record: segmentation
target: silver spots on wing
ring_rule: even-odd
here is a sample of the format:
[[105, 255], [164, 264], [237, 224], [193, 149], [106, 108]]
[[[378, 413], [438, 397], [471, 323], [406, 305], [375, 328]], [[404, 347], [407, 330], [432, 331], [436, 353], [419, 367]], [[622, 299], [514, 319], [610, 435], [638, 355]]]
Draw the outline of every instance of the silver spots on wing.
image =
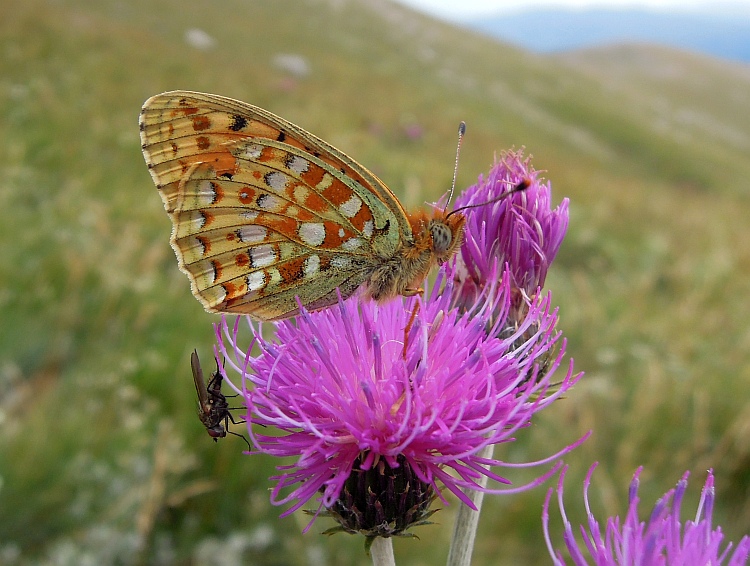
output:
[[253, 267], [257, 268], [266, 267], [276, 262], [277, 260], [277, 253], [274, 245], [269, 244], [254, 247], [250, 249], [250, 255]]
[[265, 240], [269, 230], [264, 226], [252, 224], [252, 225], [243, 226], [236, 231], [236, 233], [241, 242], [250, 244], [259, 243]]
[[295, 155], [290, 155], [287, 159], [285, 164], [288, 169], [300, 175], [308, 171], [310, 163], [305, 159], [299, 156]]
[[311, 277], [316, 274], [319, 270], [320, 266], [320, 259], [318, 255], [313, 254], [306, 258], [303, 264], [303, 272], [306, 277]]
[[248, 291], [257, 291], [264, 288], [266, 284], [266, 275], [264, 271], [260, 270], [248, 274], [246, 278], [247, 285]]
[[300, 224], [298, 231], [301, 240], [306, 244], [310, 246], [320, 246], [325, 239], [326, 234], [325, 231], [325, 227], [323, 223], [308, 222]]
[[286, 188], [289, 177], [286, 175], [278, 171], [274, 171], [268, 173], [264, 175], [264, 181], [268, 187], [276, 191], [282, 191]]
[[353, 218], [359, 211], [363, 203], [361, 199], [357, 196], [353, 194], [346, 202], [342, 203], [339, 207], [340, 212], [347, 218]]

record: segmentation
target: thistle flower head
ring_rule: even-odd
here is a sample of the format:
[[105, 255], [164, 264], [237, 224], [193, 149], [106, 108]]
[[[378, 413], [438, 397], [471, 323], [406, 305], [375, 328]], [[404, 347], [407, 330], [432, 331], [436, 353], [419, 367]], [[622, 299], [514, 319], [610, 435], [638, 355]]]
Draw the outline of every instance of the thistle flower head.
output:
[[[537, 484], [555, 471], [556, 467], [523, 488], [490, 489], [480, 487], [477, 481], [483, 475], [503, 485], [510, 482], [490, 468], [509, 465], [477, 456], [486, 445], [511, 442], [519, 430], [529, 425], [533, 414], [567, 391], [578, 378], [570, 367], [553, 393], [550, 389], [550, 378], [561, 361], [563, 348], [543, 377], [539, 378], [537, 361], [561, 340], [555, 329], [556, 315], [545, 298], [531, 306], [526, 320], [514, 335], [501, 339], [486, 331], [486, 313], [510, 311], [510, 277], [497, 280], [487, 308], [468, 315], [451, 308], [453, 273], [441, 271], [434, 292], [404, 301], [395, 300], [383, 305], [354, 297], [322, 312], [309, 313], [304, 310], [296, 320], [277, 321], [275, 339], [265, 339], [260, 326], [245, 318], [238, 318], [231, 327], [225, 318], [217, 328], [218, 350], [228, 359], [224, 369], [241, 374], [241, 391], [248, 409], [248, 431], [257, 452], [294, 459], [291, 465], [280, 466], [272, 496], [273, 504], [291, 504], [284, 516], [316, 498], [319, 512], [326, 510], [342, 522], [344, 530], [375, 536], [392, 536], [425, 519], [429, 501], [447, 489], [468, 505], [474, 506], [461, 488], [480, 489], [491, 493], [517, 490]], [[572, 449], [574, 445], [540, 462], [512, 466], [545, 464]], [[242, 343], [240, 325], [249, 327], [253, 339]], [[536, 329], [519, 346], [516, 342], [532, 328]], [[406, 501], [401, 496], [407, 493], [415, 497]], [[493, 324], [499, 327], [505, 322], [502, 318]]]
[[[730, 542], [722, 547], [724, 536], [720, 527], [712, 527], [712, 515], [714, 503], [714, 479], [711, 469], [704, 485], [695, 519], [681, 523], [680, 516], [682, 500], [687, 487], [688, 472], [684, 474], [675, 488], [667, 492], [655, 505], [647, 521], [640, 520], [638, 516], [638, 492], [640, 468], [635, 473], [630, 487], [628, 512], [623, 522], [618, 516], [608, 518], [603, 533], [600, 525], [591, 512], [588, 497], [588, 489], [595, 464], [589, 471], [584, 484], [584, 502], [588, 516], [588, 527], [580, 526], [585, 548], [597, 566], [630, 565], [735, 566], [746, 565], [750, 551], [750, 537], [744, 536], [736, 547]], [[565, 528], [564, 540], [573, 564], [580, 566], [589, 564], [574, 536], [572, 527], [566, 516], [562, 500], [564, 469], [557, 487], [558, 501]], [[555, 565], [565, 565], [562, 553], [553, 549], [548, 530], [549, 517], [548, 510], [553, 489], [549, 489], [543, 512], [543, 527], [548, 548]]]
[[[522, 296], [533, 296], [544, 284], [548, 269], [559, 249], [568, 226], [568, 200], [564, 199], [557, 208], [551, 210], [551, 186], [549, 182], [543, 183], [527, 157], [520, 151], [505, 151], [491, 169], [487, 177], [480, 176], [477, 184], [470, 186], [456, 199], [455, 208], [472, 207], [466, 211], [465, 239], [455, 260], [457, 267], [459, 305], [471, 305], [490, 280], [494, 265], [507, 266], [511, 276], [511, 286], [514, 291], [514, 302], [519, 303]], [[497, 200], [500, 196], [523, 183], [528, 184], [527, 188]]]

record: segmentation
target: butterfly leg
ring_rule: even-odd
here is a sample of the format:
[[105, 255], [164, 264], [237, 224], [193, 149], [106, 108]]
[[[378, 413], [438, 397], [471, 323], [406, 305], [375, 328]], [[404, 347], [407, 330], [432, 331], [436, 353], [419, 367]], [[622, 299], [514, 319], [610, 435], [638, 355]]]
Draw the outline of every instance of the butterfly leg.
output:
[[406, 356], [408, 344], [408, 336], [412, 328], [420, 307], [421, 303], [417, 302], [413, 309], [408, 323], [404, 330], [404, 343], [402, 351], [402, 358], [406, 361]]
[[424, 293], [424, 289], [420, 287], [415, 289], [409, 288], [405, 289], [402, 293], [402, 296], [409, 297], [415, 296], [416, 295], [420, 295], [420, 296]]

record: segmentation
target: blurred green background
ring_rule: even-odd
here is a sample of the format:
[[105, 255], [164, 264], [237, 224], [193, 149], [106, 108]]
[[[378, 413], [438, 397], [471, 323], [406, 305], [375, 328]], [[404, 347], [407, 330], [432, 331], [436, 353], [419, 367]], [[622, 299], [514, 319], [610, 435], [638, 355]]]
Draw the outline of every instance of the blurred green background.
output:
[[[570, 457], [566, 499], [572, 520], [584, 520], [580, 483], [591, 462], [599, 460], [591, 495], [598, 517], [625, 511], [628, 479], [642, 464], [643, 513], [689, 468], [693, 473], [685, 518], [693, 513], [706, 468], [716, 468], [718, 520], [731, 540], [750, 531], [749, 363], [750, 212], [750, 71], [748, 67], [652, 46], [617, 47], [552, 56], [533, 55], [415, 14], [386, 1], [270, 0], [162, 0], [4, 0], [0, 22], [0, 213], [0, 564], [184, 564], [341, 565], [368, 564], [360, 538], [319, 535], [332, 524], [323, 518], [304, 536], [305, 515], [281, 519], [267, 498], [276, 461], [242, 455], [243, 442], [230, 437], [214, 445], [196, 417], [188, 354], [196, 346], [209, 369], [213, 317], [193, 298], [168, 243], [170, 224], [141, 156], [137, 116], [145, 98], [169, 89], [203, 90], [233, 97], [267, 108], [328, 140], [379, 174], [410, 207], [438, 198], [450, 185], [458, 121], [469, 123], [457, 183], [463, 188], [489, 169], [495, 151], [523, 145], [554, 186], [554, 199], [571, 198], [570, 231], [546, 283], [559, 307], [569, 353], [586, 375], [578, 386], [495, 456], [512, 462], [542, 458], [593, 428], [594, 436]], [[550, 564], [542, 543], [540, 517], [544, 487], [522, 495], [487, 497], [475, 553], [474, 564]], [[445, 562], [456, 500], [413, 538], [395, 541], [398, 562], [423, 566]], [[510, 477], [520, 483], [532, 476], [519, 472]]]

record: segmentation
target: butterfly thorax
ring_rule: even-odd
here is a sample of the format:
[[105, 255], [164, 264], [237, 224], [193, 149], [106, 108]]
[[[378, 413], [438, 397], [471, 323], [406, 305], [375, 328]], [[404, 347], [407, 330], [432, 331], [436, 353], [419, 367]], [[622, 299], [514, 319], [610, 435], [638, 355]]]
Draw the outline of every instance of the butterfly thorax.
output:
[[367, 282], [367, 295], [378, 301], [385, 301], [400, 295], [410, 296], [416, 293], [425, 277], [434, 265], [439, 265], [453, 257], [462, 243], [464, 226], [466, 219], [461, 213], [449, 215], [438, 209], [431, 218], [422, 211], [407, 215], [412, 231], [412, 239], [404, 242], [388, 260], [382, 262], [370, 275]]

